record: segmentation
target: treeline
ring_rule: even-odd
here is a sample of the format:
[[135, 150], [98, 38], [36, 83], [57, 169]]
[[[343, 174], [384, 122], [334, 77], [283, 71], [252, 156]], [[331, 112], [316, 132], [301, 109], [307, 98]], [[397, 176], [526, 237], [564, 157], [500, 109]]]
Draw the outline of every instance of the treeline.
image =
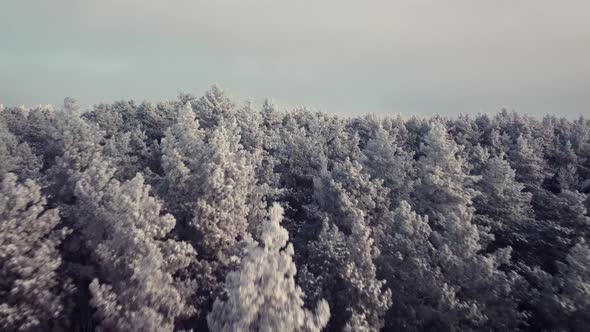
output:
[[590, 199], [590, 121], [547, 116], [540, 120], [504, 110], [495, 115], [418, 118], [363, 116], [347, 118], [304, 109], [280, 110], [268, 100], [258, 109], [250, 103], [237, 104], [217, 87], [212, 87], [202, 98], [182, 93], [176, 101], [138, 104], [131, 100], [97, 105], [83, 114], [69, 97], [59, 110], [49, 106], [0, 108], [0, 331], [160, 331], [183, 330], [241, 331], [461, 331], [554, 330], [589, 331], [590, 327]]

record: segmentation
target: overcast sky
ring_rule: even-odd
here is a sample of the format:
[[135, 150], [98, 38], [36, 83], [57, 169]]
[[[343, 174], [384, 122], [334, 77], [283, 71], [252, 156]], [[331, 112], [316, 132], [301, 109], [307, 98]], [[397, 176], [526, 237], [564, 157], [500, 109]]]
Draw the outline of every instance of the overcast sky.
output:
[[503, 107], [534, 115], [549, 113], [568, 116], [590, 115], [590, 0], [412, 0], [398, 1], [356, 0], [4, 0], [0, 0], [0, 104], [8, 105], [58, 103], [66, 96], [74, 96], [84, 106], [124, 98], [147, 100], [174, 99], [180, 90], [201, 95], [212, 83], [217, 83], [239, 99], [249, 97], [259, 102], [265, 97], [272, 97], [281, 105], [305, 105], [335, 113], [351, 115], [364, 113], [445, 114], [494, 112]]

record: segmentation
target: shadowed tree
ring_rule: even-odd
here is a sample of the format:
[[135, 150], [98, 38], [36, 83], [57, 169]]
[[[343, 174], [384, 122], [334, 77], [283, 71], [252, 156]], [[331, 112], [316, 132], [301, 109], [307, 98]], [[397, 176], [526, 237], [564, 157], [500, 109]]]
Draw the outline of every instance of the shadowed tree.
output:
[[[417, 167], [419, 180], [415, 189], [417, 211], [428, 216], [428, 221], [432, 230], [429, 239], [435, 249], [432, 256], [432, 263], [441, 270], [444, 279], [438, 288], [446, 290], [457, 304], [457, 308], [469, 309], [439, 316], [436, 323], [448, 328], [455, 327], [469, 330], [482, 328], [501, 329], [509, 329], [518, 327], [524, 317], [517, 307], [518, 290], [522, 287], [522, 279], [514, 273], [504, 273], [499, 267], [510, 262], [510, 248], [502, 249], [488, 255], [481, 254], [487, 235], [473, 223], [474, 209], [471, 202], [477, 193], [473, 188], [478, 178], [467, 174], [465, 162], [459, 155], [460, 147], [447, 138], [446, 128], [439, 122], [433, 121], [421, 147], [422, 156], [417, 163]], [[490, 289], [502, 290], [494, 293]]]
[[[324, 170], [322, 177], [315, 180], [314, 206], [310, 206], [310, 212], [315, 214], [318, 219], [323, 220], [322, 228], [316, 240], [310, 242], [307, 249], [309, 257], [305, 263], [304, 277], [306, 289], [312, 296], [317, 297], [321, 294], [327, 298], [332, 310], [332, 317], [329, 328], [334, 329], [376, 331], [383, 327], [385, 313], [391, 304], [391, 292], [386, 286], [384, 281], [377, 278], [377, 271], [374, 261], [379, 255], [379, 251], [375, 245], [370, 223], [380, 219], [380, 215], [374, 212], [380, 208], [370, 198], [372, 193], [378, 193], [378, 186], [370, 181], [366, 173], [361, 177], [359, 164], [344, 163], [340, 170], [336, 169], [333, 175]], [[348, 178], [340, 178], [344, 172], [353, 175]], [[348, 181], [343, 183], [338, 183], [335, 179]], [[386, 199], [386, 190], [380, 199]], [[361, 191], [366, 196], [361, 196]]]

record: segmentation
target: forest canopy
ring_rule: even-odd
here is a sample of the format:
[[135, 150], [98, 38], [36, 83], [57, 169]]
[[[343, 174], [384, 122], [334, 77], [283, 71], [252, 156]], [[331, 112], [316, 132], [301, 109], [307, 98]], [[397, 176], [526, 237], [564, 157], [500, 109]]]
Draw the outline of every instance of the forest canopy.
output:
[[268, 99], [260, 106], [237, 102], [215, 85], [201, 97], [183, 93], [176, 100], [153, 103], [122, 100], [81, 111], [74, 99], [66, 98], [63, 106], [0, 107], [0, 331], [177, 331], [469, 331], [546, 330], [589, 331], [590, 325], [590, 120], [571, 120], [549, 114], [541, 119], [503, 110], [494, 115], [410, 117], [396, 115], [343, 117], [303, 108], [281, 109]]

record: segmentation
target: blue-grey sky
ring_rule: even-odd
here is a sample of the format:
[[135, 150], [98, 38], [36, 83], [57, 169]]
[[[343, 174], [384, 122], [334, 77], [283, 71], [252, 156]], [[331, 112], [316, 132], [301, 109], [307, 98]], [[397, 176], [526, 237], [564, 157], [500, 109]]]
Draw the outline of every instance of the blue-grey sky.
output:
[[281, 105], [306, 105], [334, 113], [351, 115], [365, 113], [446, 114], [492, 112], [504, 107], [533, 115], [552, 113], [568, 116], [590, 115], [590, 1], [586, 0], [362, 0], [61, 0], [1, 0], [0, 5], [0, 105], [61, 103], [64, 96], [74, 96], [84, 106], [124, 98], [147, 100], [174, 99], [180, 90], [201, 95], [212, 83], [218, 83], [238, 99], [272, 97]]

